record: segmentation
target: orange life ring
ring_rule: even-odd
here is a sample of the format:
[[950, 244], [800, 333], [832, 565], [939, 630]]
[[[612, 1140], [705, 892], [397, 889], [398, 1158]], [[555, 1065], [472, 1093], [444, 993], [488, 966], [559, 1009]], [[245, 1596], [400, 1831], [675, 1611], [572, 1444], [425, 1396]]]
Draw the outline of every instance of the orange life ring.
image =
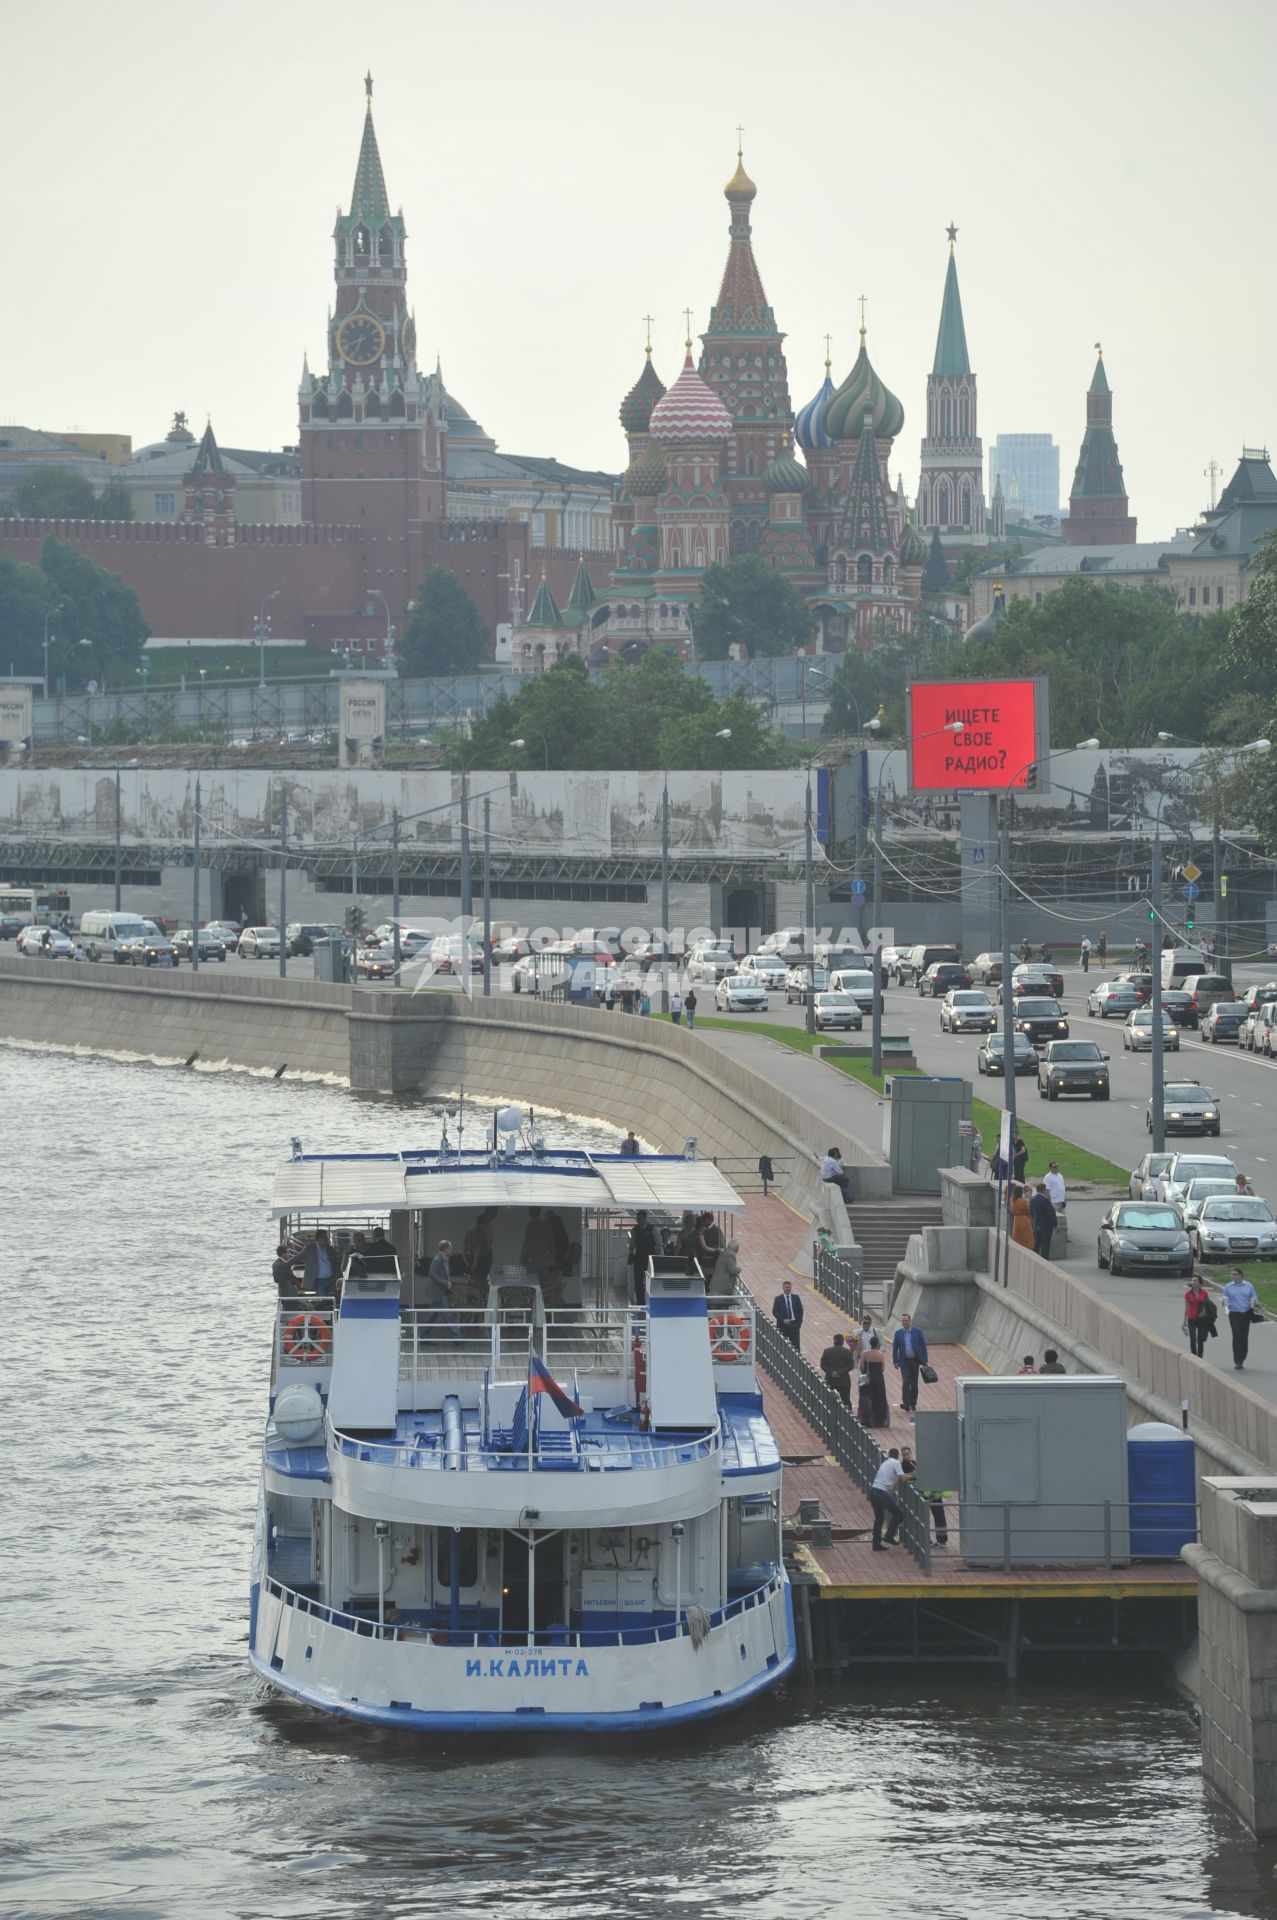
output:
[[299, 1313], [286, 1322], [283, 1331], [283, 1349], [286, 1355], [306, 1363], [318, 1362], [325, 1358], [331, 1347], [331, 1327], [329, 1321], [317, 1314]]
[[748, 1319], [733, 1312], [712, 1314], [709, 1319], [709, 1336], [714, 1360], [728, 1363], [743, 1360], [748, 1356], [751, 1338], [751, 1327]]

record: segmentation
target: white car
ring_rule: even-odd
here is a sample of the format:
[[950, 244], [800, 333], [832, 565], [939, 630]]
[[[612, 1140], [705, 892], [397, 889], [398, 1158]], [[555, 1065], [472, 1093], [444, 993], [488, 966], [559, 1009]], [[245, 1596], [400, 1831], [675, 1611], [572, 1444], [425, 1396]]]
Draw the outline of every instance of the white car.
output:
[[428, 952], [435, 973], [462, 973], [466, 970], [465, 953], [469, 953], [469, 968], [471, 973], [482, 972], [483, 966], [482, 941], [471, 935], [466, 943], [460, 935], [438, 935], [433, 938]]
[[271, 927], [247, 927], [240, 936], [237, 949], [240, 958], [278, 957], [280, 950], [280, 934], [278, 929]]
[[997, 1011], [986, 994], [978, 990], [964, 989], [951, 989], [940, 1005], [940, 1027], [943, 1032], [994, 1032], [998, 1025]]
[[830, 991], [850, 993], [864, 1013], [873, 1013], [873, 973], [865, 970], [835, 969], [830, 975]]
[[1235, 1258], [1241, 1256], [1268, 1258], [1277, 1255], [1277, 1221], [1265, 1200], [1235, 1194], [1207, 1199], [1202, 1203], [1189, 1236], [1199, 1260]]
[[816, 993], [814, 1001], [814, 1025], [819, 1030], [840, 1028], [856, 1031], [863, 1029], [864, 1015], [854, 994], [846, 990], [833, 989]]
[[691, 985], [714, 985], [736, 970], [736, 961], [731, 942], [726, 940], [702, 944], [694, 949], [689, 959], [686, 971], [687, 982]]
[[1235, 1182], [1229, 1178], [1211, 1177], [1200, 1177], [1190, 1181], [1184, 1189], [1179, 1204], [1186, 1225], [1191, 1229], [1195, 1223], [1202, 1207], [1208, 1199], [1225, 1198], [1236, 1194]]
[[[1154, 1035], [1152, 1007], [1141, 1007], [1134, 1010], [1128, 1015], [1123, 1028], [1123, 1047], [1129, 1051], [1152, 1050]], [[1181, 1045], [1179, 1028], [1164, 1012], [1161, 1016], [1163, 1050], [1179, 1051]]]
[[1154, 1181], [1154, 1191], [1156, 1199], [1179, 1204], [1189, 1183], [1196, 1178], [1230, 1178], [1235, 1181], [1238, 1169], [1231, 1157], [1219, 1154], [1177, 1153]]
[[806, 1003], [808, 990], [818, 993], [829, 990], [829, 978], [827, 972], [820, 968], [810, 969], [804, 965], [795, 965], [789, 969], [786, 977], [785, 988], [787, 1003]]
[[756, 980], [758, 984], [769, 990], [778, 990], [784, 987], [788, 968], [778, 954], [759, 951], [744, 958], [738, 963], [737, 970], [738, 975]]
[[25, 955], [40, 955], [53, 958], [71, 958], [74, 954], [74, 944], [65, 932], [43, 925], [29, 924], [17, 936], [17, 949]]
[[721, 980], [715, 990], [715, 1003], [718, 1010], [726, 1012], [753, 1011], [767, 1011], [768, 999], [766, 986], [759, 980], [747, 975], [734, 973]]

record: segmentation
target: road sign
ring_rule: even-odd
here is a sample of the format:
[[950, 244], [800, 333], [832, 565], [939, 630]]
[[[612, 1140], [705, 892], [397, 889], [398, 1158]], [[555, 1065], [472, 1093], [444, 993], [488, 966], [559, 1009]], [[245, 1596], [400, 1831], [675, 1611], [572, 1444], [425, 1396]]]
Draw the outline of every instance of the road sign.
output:
[[1195, 901], [1199, 894], [1199, 889], [1196, 884], [1190, 881], [1181, 888], [1182, 897], [1187, 901]]
[[986, 864], [987, 858], [987, 848], [983, 845], [973, 845], [972, 850], [972, 865], [982, 865]]
[[855, 879], [851, 882], [850, 890], [852, 897], [858, 899], [863, 899], [867, 891], [866, 882], [862, 879]]
[[1201, 870], [1191, 861], [1183, 866], [1181, 870], [1185, 882], [1193, 883], [1199, 880], [1201, 876]]

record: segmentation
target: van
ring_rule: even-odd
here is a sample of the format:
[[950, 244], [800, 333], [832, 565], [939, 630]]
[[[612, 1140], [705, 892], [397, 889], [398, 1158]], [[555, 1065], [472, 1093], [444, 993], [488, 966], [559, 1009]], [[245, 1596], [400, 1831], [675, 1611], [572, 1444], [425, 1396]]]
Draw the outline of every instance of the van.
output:
[[863, 1012], [871, 1012], [873, 1005], [873, 973], [862, 965], [856, 968], [846, 967], [830, 973], [828, 990], [832, 993], [849, 993]]
[[1184, 978], [1184, 990], [1189, 993], [1200, 1020], [1204, 1017], [1217, 1002], [1231, 1002], [1237, 997], [1229, 981], [1222, 974], [1199, 972]]
[[1162, 983], [1163, 988], [1182, 989], [1188, 977], [1200, 974], [1206, 969], [1208, 962], [1202, 950], [1197, 948], [1164, 949], [1161, 957]]
[[148, 922], [136, 914], [103, 910], [90, 910], [80, 917], [80, 939], [89, 960], [110, 959], [116, 964], [129, 964], [131, 959], [130, 944], [145, 941], [151, 929]]

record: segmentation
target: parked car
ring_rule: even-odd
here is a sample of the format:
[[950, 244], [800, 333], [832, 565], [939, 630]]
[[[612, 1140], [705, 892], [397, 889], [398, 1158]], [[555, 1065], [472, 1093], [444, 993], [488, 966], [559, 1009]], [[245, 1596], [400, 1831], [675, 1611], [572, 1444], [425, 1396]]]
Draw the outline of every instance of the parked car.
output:
[[996, 1030], [998, 1022], [997, 1011], [986, 994], [976, 989], [953, 988], [947, 993], [940, 1007], [940, 1027], [942, 1031], [957, 1032], [979, 1032], [990, 1033]]
[[976, 956], [969, 966], [973, 984], [998, 985], [1002, 982], [1003, 962], [1001, 954], [985, 952]]
[[1035, 995], [1044, 992], [1061, 999], [1064, 992], [1064, 978], [1060, 970], [1051, 964], [1038, 962], [1023, 964], [1014, 968], [1012, 974], [1012, 993], [1018, 995], [1028, 991]]
[[[1123, 1028], [1123, 1048], [1129, 1051], [1151, 1051], [1154, 1044], [1154, 1019], [1152, 1007], [1143, 1006], [1135, 1009], [1129, 1014]], [[1163, 1013], [1161, 1017], [1161, 1033], [1163, 1050], [1180, 1050], [1180, 1031], [1172, 1020]]]
[[1181, 1214], [1190, 1232], [1202, 1207], [1208, 1199], [1232, 1196], [1236, 1193], [1235, 1182], [1225, 1178], [1203, 1177], [1190, 1181], [1184, 1191], [1179, 1204]]
[[1183, 983], [1183, 989], [1189, 993], [1199, 1013], [1199, 1017], [1203, 1018], [1217, 1002], [1233, 1002], [1237, 997], [1230, 982], [1220, 973], [1200, 973], [1186, 978]]
[[1038, 1063], [1037, 1082], [1040, 1097], [1053, 1101], [1062, 1095], [1084, 1094], [1093, 1099], [1108, 1101], [1110, 1097], [1110, 1080], [1108, 1058], [1093, 1041], [1067, 1039], [1049, 1042]]
[[1129, 1196], [1134, 1199], [1155, 1197], [1155, 1182], [1168, 1167], [1174, 1156], [1173, 1152], [1147, 1152], [1130, 1175]]
[[23, 914], [17, 913], [5, 913], [0, 915], [0, 941], [16, 939], [29, 923]]
[[1015, 1030], [1023, 1033], [1035, 1048], [1043, 1047], [1052, 1040], [1069, 1038], [1069, 1022], [1055, 998], [1034, 998], [1018, 1001], [1013, 1009]]
[[777, 954], [758, 952], [746, 956], [738, 963], [737, 972], [740, 977], [754, 980], [768, 991], [784, 989], [788, 969], [786, 964]]
[[198, 935], [189, 928], [179, 929], [172, 937], [171, 945], [176, 959], [192, 959], [197, 940], [200, 961], [216, 961], [224, 963], [227, 957], [226, 941], [209, 927], [198, 929]]
[[278, 929], [271, 927], [248, 927], [241, 933], [238, 943], [238, 955], [242, 958], [278, 957], [280, 952], [280, 935]]
[[1277, 1051], [1277, 1001], [1262, 1006], [1252, 1018], [1250, 1050], [1273, 1058]]
[[17, 937], [17, 950], [26, 956], [37, 956], [51, 958], [72, 958], [76, 948], [69, 936], [60, 930], [42, 924], [26, 923]]
[[[1221, 1131], [1221, 1110], [1215, 1096], [1198, 1082], [1173, 1082], [1163, 1087], [1163, 1134], [1194, 1132], [1218, 1136]], [[1146, 1131], [1153, 1131], [1153, 1107], [1151, 1096], [1145, 1112]]]
[[768, 1011], [767, 987], [759, 978], [737, 972], [729, 975], [719, 981], [714, 994], [716, 1008], [723, 1012]]
[[831, 972], [829, 978], [829, 991], [851, 993], [863, 1012], [873, 1013], [873, 973], [862, 968], [852, 969], [843, 968]]
[[1188, 1235], [1177, 1209], [1166, 1203], [1131, 1199], [1115, 1202], [1102, 1218], [1097, 1241], [1097, 1265], [1117, 1275], [1125, 1271], [1167, 1271], [1187, 1279], [1193, 1271], [1192, 1251]]
[[492, 962], [494, 966], [512, 965], [529, 954], [533, 950], [530, 941], [525, 937], [512, 934], [495, 941], [492, 947]]
[[1241, 1027], [1248, 1016], [1247, 1009], [1239, 1002], [1216, 1001], [1201, 1021], [1201, 1032], [1203, 1041], [1213, 1045], [1223, 1043], [1239, 1044]]
[[814, 1001], [814, 1024], [818, 1030], [839, 1028], [856, 1031], [863, 1029], [864, 1013], [855, 996], [848, 991], [828, 990], [816, 993]]
[[917, 991], [921, 997], [942, 998], [954, 988], [966, 988], [971, 986], [970, 976], [965, 966], [960, 962], [943, 961], [931, 964], [917, 981]]
[[289, 924], [286, 930], [289, 954], [296, 956], [310, 956], [316, 940], [342, 937], [343, 929], [337, 925], [316, 923], [295, 923]]
[[736, 960], [731, 940], [721, 940], [699, 945], [692, 952], [687, 965], [686, 976], [689, 985], [714, 985], [736, 970]]
[[956, 945], [929, 945], [922, 943], [901, 952], [894, 969], [894, 976], [899, 984], [916, 984], [931, 966], [938, 963], [961, 964], [961, 957]]
[[[1005, 1076], [1005, 1034], [998, 1032], [989, 1034], [977, 1052], [977, 1073], [991, 1076]], [[1029, 1040], [1017, 1030], [1013, 1035], [1013, 1073], [1037, 1073], [1037, 1054]]]
[[1142, 1004], [1136, 989], [1128, 982], [1121, 980], [1098, 982], [1088, 993], [1087, 1004], [1089, 1014], [1104, 1019], [1117, 1016], [1124, 1017], [1128, 1015]]
[[1200, 1023], [1198, 1010], [1190, 994], [1180, 989], [1164, 989], [1161, 996], [1163, 1012], [1180, 1028], [1196, 1030]]
[[358, 948], [353, 957], [353, 974], [356, 979], [393, 979], [395, 971], [394, 953], [383, 946]]
[[1194, 1154], [1176, 1153], [1155, 1181], [1157, 1198], [1178, 1203], [1191, 1180], [1200, 1177], [1236, 1178], [1238, 1170], [1231, 1157], [1220, 1154]]
[[1199, 1260], [1250, 1258], [1270, 1258], [1277, 1254], [1277, 1220], [1264, 1199], [1235, 1195], [1206, 1198], [1198, 1211], [1191, 1232], [1191, 1239]]
[[786, 977], [785, 990], [787, 1004], [799, 1003], [805, 1004], [809, 990], [818, 993], [829, 990], [829, 978], [825, 969], [815, 968], [809, 970], [806, 966], [798, 965], [790, 968]]

